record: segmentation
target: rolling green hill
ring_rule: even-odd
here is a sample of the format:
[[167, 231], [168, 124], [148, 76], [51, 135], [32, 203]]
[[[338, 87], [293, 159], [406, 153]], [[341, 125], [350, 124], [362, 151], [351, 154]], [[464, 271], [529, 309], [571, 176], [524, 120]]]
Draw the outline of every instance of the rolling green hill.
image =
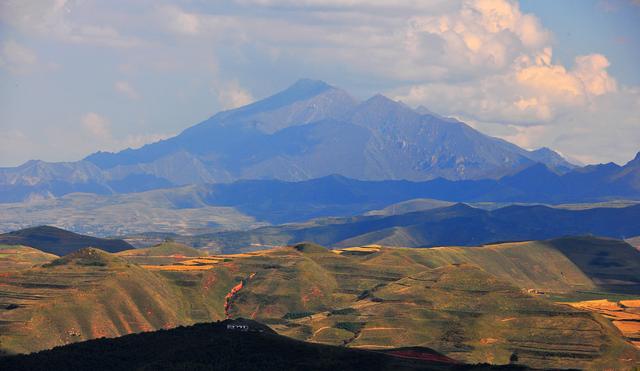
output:
[[[236, 255], [167, 257], [164, 261], [140, 262], [133, 251], [115, 255], [93, 249], [83, 250], [32, 269], [14, 271], [0, 276], [0, 349], [8, 353], [29, 352], [102, 336], [113, 337], [131, 333], [236, 317], [252, 318], [268, 324], [279, 333], [300, 340], [357, 348], [376, 349], [407, 347], [428, 347], [465, 362], [504, 364], [515, 354], [521, 363], [533, 367], [548, 367], [598, 369], [606, 365], [625, 370], [640, 361], [640, 354], [608, 320], [598, 314], [554, 302], [588, 298], [640, 299], [637, 279], [629, 275], [640, 265], [640, 253], [624, 242], [590, 237], [535, 242], [506, 243], [475, 247], [444, 247], [432, 249], [364, 247], [330, 250], [311, 243]], [[187, 250], [175, 243], [148, 249], [164, 254]], [[607, 251], [607, 264], [593, 266], [593, 258], [602, 256]]]

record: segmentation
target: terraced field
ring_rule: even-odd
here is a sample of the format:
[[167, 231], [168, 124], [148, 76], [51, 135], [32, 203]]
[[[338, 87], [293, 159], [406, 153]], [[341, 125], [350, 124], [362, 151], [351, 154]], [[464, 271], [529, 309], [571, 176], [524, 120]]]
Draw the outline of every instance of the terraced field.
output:
[[[593, 311], [552, 302], [585, 296], [595, 297], [617, 295], [627, 300], [640, 299], [633, 291], [637, 286], [632, 272], [640, 266], [640, 252], [622, 242], [606, 239], [578, 238], [543, 242], [511, 243], [471, 248], [448, 247], [427, 249], [386, 248], [375, 246], [330, 250], [311, 244], [233, 255], [207, 256], [200, 251], [174, 244], [124, 252], [112, 255], [91, 248], [36, 268], [16, 271], [0, 277], [0, 309], [0, 345], [6, 352], [27, 352], [100, 336], [110, 336], [233, 317], [251, 318], [268, 324], [281, 334], [302, 340], [360, 348], [375, 348], [421, 346], [432, 348], [460, 361], [505, 364], [515, 356], [520, 363], [535, 367], [551, 367], [599, 369], [610, 366], [628, 370], [640, 361], [639, 351], [625, 339], [610, 320]], [[605, 256], [616, 260], [616, 265], [594, 266], [590, 257]]]
[[640, 350], [640, 300], [621, 300], [617, 302], [604, 299], [566, 303], [575, 308], [576, 308], [598, 313], [611, 320], [612, 322], [629, 341], [636, 346]]
[[172, 288], [167, 286], [161, 277], [115, 256], [96, 249], [89, 248], [31, 269], [3, 273], [0, 282], [0, 334], [0, 344], [5, 352], [29, 352], [77, 341], [101, 337], [112, 337], [134, 332], [173, 327], [187, 319]]

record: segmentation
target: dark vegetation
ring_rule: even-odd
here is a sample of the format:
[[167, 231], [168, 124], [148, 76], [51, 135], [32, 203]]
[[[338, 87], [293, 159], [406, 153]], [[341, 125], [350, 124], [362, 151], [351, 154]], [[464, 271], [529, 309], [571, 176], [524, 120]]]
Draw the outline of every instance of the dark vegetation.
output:
[[[219, 322], [131, 335], [110, 339], [105, 338], [72, 344], [28, 355], [11, 356], [0, 358], [0, 369], [7, 370], [207, 370], [442, 370], [525, 370], [520, 366], [463, 365], [426, 348], [416, 349], [415, 354], [421, 355], [422, 359], [407, 357], [406, 350], [396, 355], [391, 351], [377, 352], [303, 342], [276, 334], [269, 328], [256, 322], [246, 320], [228, 321]], [[228, 325], [242, 325], [235, 329], [229, 329]]]

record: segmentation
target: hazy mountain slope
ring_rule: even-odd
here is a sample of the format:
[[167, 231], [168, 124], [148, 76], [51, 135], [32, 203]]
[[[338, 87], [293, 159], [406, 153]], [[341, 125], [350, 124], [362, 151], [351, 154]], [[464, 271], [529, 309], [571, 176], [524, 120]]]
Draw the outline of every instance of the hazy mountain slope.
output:
[[[320, 81], [300, 80], [285, 91], [239, 109], [219, 113], [208, 120], [186, 130], [176, 137], [135, 150], [121, 152], [117, 154], [98, 153], [86, 158], [103, 169], [109, 169], [119, 165], [150, 163], [179, 150], [187, 151], [201, 159], [209, 168], [224, 169], [225, 177], [215, 180], [224, 181], [242, 178], [274, 178], [288, 180], [301, 180], [336, 174], [362, 179], [427, 179], [442, 176], [453, 179], [495, 176], [512, 172], [523, 164], [533, 163], [532, 159], [554, 166], [560, 162], [556, 156], [551, 163], [546, 161], [551, 155], [544, 156], [523, 150], [512, 144], [485, 136], [460, 122], [431, 115], [422, 115], [404, 105], [379, 95], [359, 104], [345, 92]], [[565, 160], [563, 169], [571, 166]]]
[[495, 178], [513, 173], [525, 166], [541, 161], [561, 173], [574, 167], [550, 150], [527, 151], [505, 141], [487, 136], [458, 121], [431, 114], [421, 114], [400, 103], [379, 95], [360, 103], [343, 91], [320, 81], [301, 80], [279, 93], [243, 107], [219, 113], [201, 123], [186, 129], [177, 136], [135, 149], [129, 149], [115, 153], [97, 152], [78, 162], [61, 164], [33, 161], [18, 167], [0, 169], [1, 202], [10, 202], [32, 198], [57, 196], [80, 191], [102, 194], [135, 192], [177, 185], [228, 182], [240, 179], [260, 179], [305, 180], [336, 174], [353, 178], [374, 180], [391, 179], [425, 180], [440, 177], [455, 179]]
[[443, 207], [452, 206], [454, 203], [446, 201], [431, 199], [418, 198], [393, 204], [382, 209], [370, 211], [364, 214], [368, 216], [379, 215], [394, 215], [407, 213], [411, 212], [428, 210]]
[[[186, 234], [198, 234], [227, 229], [246, 229], [270, 223], [274, 224], [306, 221], [313, 218], [332, 216], [354, 216], [411, 200], [428, 198], [453, 202], [468, 202], [491, 208], [511, 203], [589, 203], [583, 207], [593, 207], [598, 201], [616, 206], [615, 200], [640, 200], [640, 186], [634, 180], [640, 175], [640, 168], [636, 159], [623, 166], [613, 164], [580, 168], [560, 176], [540, 164], [528, 167], [513, 175], [497, 179], [453, 181], [442, 179], [421, 182], [399, 181], [361, 181], [335, 175], [298, 182], [287, 182], [276, 180], [244, 180], [232, 183], [189, 186], [121, 195], [70, 194], [56, 199], [7, 204], [0, 208], [0, 231], [13, 230], [39, 224], [54, 225], [79, 232], [103, 236], [156, 232]], [[411, 212], [412, 202], [394, 208]], [[278, 172], [287, 167], [276, 167]], [[332, 156], [325, 157], [340, 162]]]
[[454, 206], [390, 216], [368, 216], [320, 219], [309, 223], [264, 227], [253, 230], [221, 232], [193, 237], [183, 237], [185, 242], [196, 241], [226, 251], [234, 251], [262, 246], [285, 245], [305, 241], [311, 241], [329, 246], [360, 246], [374, 244], [413, 247], [455, 245], [474, 245], [499, 241], [539, 240], [570, 235], [590, 234], [618, 238], [640, 234], [640, 205], [621, 208], [597, 208], [581, 210], [556, 209], [544, 206], [513, 206], [492, 210], [477, 209], [463, 204], [458, 204]]
[[35, 202], [5, 204], [0, 207], [0, 231], [4, 232], [29, 227], [33, 225], [52, 225], [79, 233], [101, 236], [114, 236], [138, 233], [149, 231], [186, 234], [203, 233], [220, 230], [255, 228], [266, 224], [231, 207], [221, 206], [209, 206], [204, 199], [208, 190], [193, 186], [151, 191], [131, 194], [113, 195], [71, 194], [55, 199], [42, 200]]
[[[439, 177], [450, 179], [463, 179], [496, 178], [513, 172], [523, 166], [533, 163], [531, 153], [505, 141], [483, 135], [462, 122], [431, 115], [422, 115], [402, 104], [391, 100], [381, 95], [377, 95], [357, 106], [349, 121], [368, 128], [373, 136], [368, 142], [366, 151], [370, 169], [369, 176], [362, 179], [398, 179], [421, 180]], [[535, 161], [546, 161], [543, 157], [534, 154]]]
[[116, 252], [131, 249], [133, 246], [122, 240], [118, 239], [106, 239], [82, 235], [54, 227], [48, 226], [37, 226], [3, 234], [0, 234], [0, 244], [13, 245], [21, 245], [33, 247], [45, 252], [57, 255], [65, 255], [86, 247], [94, 247], [102, 249], [109, 252]]

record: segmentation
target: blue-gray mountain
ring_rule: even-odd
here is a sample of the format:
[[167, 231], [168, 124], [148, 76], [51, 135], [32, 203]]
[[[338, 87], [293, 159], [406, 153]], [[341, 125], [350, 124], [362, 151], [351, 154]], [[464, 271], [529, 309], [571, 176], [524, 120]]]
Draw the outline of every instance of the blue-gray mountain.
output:
[[333, 174], [364, 180], [402, 179], [420, 181], [441, 177], [452, 180], [502, 177], [539, 162], [559, 173], [564, 173], [575, 167], [554, 152], [545, 148], [535, 151], [528, 151], [503, 140], [487, 136], [456, 120], [444, 118], [422, 108], [414, 110], [403, 104], [378, 95], [360, 103], [344, 91], [319, 81], [301, 80], [285, 90], [265, 99], [237, 109], [222, 112], [172, 138], [144, 146], [115, 153], [98, 152], [81, 161], [69, 163], [49, 163], [33, 160], [18, 167], [0, 169], [0, 191], [2, 202], [19, 201], [30, 198], [58, 196], [74, 192], [87, 192], [101, 194], [136, 192], [178, 185], [229, 182], [241, 179], [275, 179], [292, 181], [312, 179]]

